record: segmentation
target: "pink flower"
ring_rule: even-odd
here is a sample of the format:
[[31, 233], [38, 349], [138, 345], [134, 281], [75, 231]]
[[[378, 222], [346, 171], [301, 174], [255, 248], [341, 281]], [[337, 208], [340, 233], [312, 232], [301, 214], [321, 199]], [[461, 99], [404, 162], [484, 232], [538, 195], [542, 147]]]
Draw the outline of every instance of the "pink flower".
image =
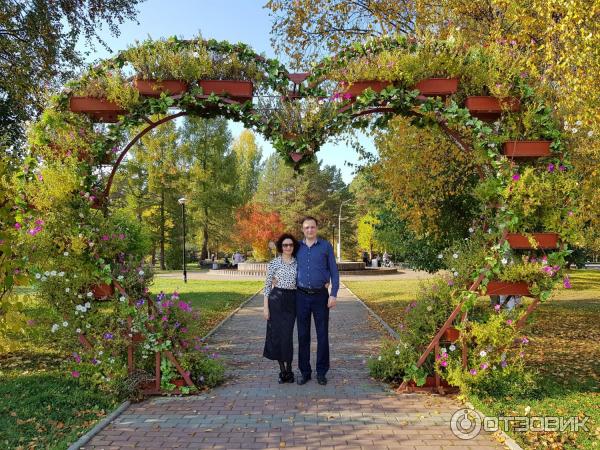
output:
[[163, 316], [162, 319], [163, 322], [168, 320], [168, 317], [167, 316]]
[[472, 369], [469, 371], [471, 375], [476, 375], [477, 373], [476, 369]]
[[484, 370], [488, 368], [488, 364], [486, 363], [482, 363], [480, 366], [481, 369]]
[[561, 172], [566, 171], [566, 167], [563, 165], [559, 165], [559, 169]]
[[17, 222], [14, 224], [14, 228], [18, 230], [22, 228], [22, 225], [18, 222]]
[[448, 363], [446, 360], [442, 360], [444, 361], [441, 361], [440, 365], [443, 367], [447, 367]]
[[108, 235], [103, 235], [101, 239], [104, 241], [108, 241], [110, 239]]
[[79, 378], [80, 374], [79, 371], [73, 370], [71, 373], [72, 377], [77, 378]]
[[44, 225], [44, 221], [41, 219], [37, 219], [35, 222], [36, 225], [40, 225], [38, 226]]
[[119, 238], [120, 240], [124, 240], [125, 238], [125, 234], [121, 233], [120, 235], [119, 233]]
[[528, 338], [527, 337], [523, 337], [521, 341], [524, 344], [528, 344], [529, 342]]
[[507, 325], [511, 325], [513, 323], [512, 319], [507, 319], [506, 321]]
[[572, 288], [572, 286], [569, 279], [568, 275], [566, 276], [565, 276], [563, 280], [563, 284], [564, 288], [568, 289]]
[[574, 215], [573, 211], [569, 211], [568, 214], [569, 217], [572, 217]]
[[500, 311], [501, 307], [501, 306], [502, 305], [498, 304], [494, 306], [494, 308], [496, 312]]
[[555, 168], [554, 164], [550, 163], [549, 163], [547, 167], [548, 172], [552, 173], [553, 171], [554, 173]]
[[520, 179], [520, 175], [521, 174], [517, 173], [513, 175], [512, 178], [513, 181], [518, 181]]

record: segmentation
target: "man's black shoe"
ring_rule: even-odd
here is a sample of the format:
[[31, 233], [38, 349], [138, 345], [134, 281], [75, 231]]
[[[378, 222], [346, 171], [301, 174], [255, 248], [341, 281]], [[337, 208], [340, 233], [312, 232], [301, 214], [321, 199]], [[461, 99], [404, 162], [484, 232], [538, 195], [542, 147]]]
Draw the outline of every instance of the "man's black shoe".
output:
[[326, 385], [327, 383], [327, 378], [324, 376], [319, 376], [318, 374], [317, 379], [317, 381], [319, 385]]
[[299, 378], [298, 376], [297, 383], [298, 385], [302, 385], [306, 384], [310, 379], [311, 381], [311, 375], [307, 375], [301, 374]]

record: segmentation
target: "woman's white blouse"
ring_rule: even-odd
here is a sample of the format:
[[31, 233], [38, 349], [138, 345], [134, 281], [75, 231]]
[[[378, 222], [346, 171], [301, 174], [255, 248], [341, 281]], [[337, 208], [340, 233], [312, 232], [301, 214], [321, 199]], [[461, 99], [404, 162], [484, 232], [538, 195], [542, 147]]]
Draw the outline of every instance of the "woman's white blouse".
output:
[[297, 263], [294, 257], [290, 263], [285, 263], [280, 255], [268, 263], [266, 282], [265, 281], [264, 295], [268, 297], [272, 289], [273, 280], [276, 279], [277, 281], [276, 287], [284, 289], [296, 289], [296, 285]]

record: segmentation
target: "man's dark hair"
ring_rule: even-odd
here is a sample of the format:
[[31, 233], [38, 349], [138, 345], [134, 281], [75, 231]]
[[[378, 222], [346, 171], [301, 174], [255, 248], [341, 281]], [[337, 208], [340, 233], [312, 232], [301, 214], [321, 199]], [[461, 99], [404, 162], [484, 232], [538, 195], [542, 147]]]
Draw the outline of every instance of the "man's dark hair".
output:
[[295, 256], [299, 248], [299, 244], [297, 240], [293, 235], [286, 233], [284, 233], [278, 238], [275, 244], [278, 253], [282, 254], [283, 252], [283, 242], [287, 239], [293, 240], [292, 241], [294, 246], [293, 251], [293, 255]]
[[314, 221], [317, 226], [318, 226], [318, 220], [312, 216], [306, 216], [300, 221], [301, 227], [304, 223], [305, 222], [310, 220]]

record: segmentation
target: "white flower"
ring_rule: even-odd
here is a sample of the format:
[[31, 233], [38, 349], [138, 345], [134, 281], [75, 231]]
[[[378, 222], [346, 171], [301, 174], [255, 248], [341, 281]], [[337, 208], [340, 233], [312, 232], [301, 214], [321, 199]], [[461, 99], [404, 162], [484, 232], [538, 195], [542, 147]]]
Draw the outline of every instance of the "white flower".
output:
[[82, 218], [84, 218], [84, 214], [83, 213], [79, 213], [79, 217]]
[[459, 273], [456, 271], [453, 273], [454, 277], [458, 277]]
[[91, 324], [87, 323], [86, 326], [87, 329], [88, 327], [88, 330], [91, 326]]
[[400, 355], [400, 350], [396, 350], [395, 353], [396, 355]]
[[91, 306], [90, 302], [86, 302], [85, 304], [85, 308], [91, 308]]
[[483, 349], [480, 353], [480, 357], [485, 357], [487, 354], [488, 353], [484, 350]]
[[54, 333], [59, 329], [59, 325], [57, 324], [53, 324], [51, 328], [51, 332]]
[[70, 288], [68, 286], [66, 289], [65, 287], [65, 292], [68, 293], [70, 292]]
[[68, 326], [68, 322], [66, 321], [65, 321], [62, 323], [63, 327], [67, 327]]
[[79, 294], [76, 296], [80, 299], [84, 297], [80, 294]]
[[491, 228], [489, 229], [488, 230], [488, 234], [489, 234], [493, 233], [493, 229]]
[[378, 356], [378, 361], [381, 361], [382, 360], [382, 356], [380, 356], [382, 355]]
[[49, 271], [45, 271], [47, 272], [44, 272], [44, 274], [46, 277], [50, 276], [50, 272]]
[[124, 302], [126, 301], [126, 297], [122, 296], [120, 296], [119, 300], [121, 301], [119, 302]]
[[530, 410], [531, 410], [531, 407], [530, 406], [526, 406], [525, 409], [525, 415], [529, 414]]
[[103, 351], [99, 351], [98, 354], [98, 355], [102, 356], [100, 355], [103, 355]]
[[58, 273], [59, 278], [60, 277], [64, 277], [65, 273], [65, 272], [62, 271]]
[[437, 258], [438, 256], [438, 259], [442, 259], [443, 257], [443, 255], [442, 254], [438, 254]]
[[574, 135], [575, 134], [578, 132], [578, 129], [576, 128], [572, 128], [571, 131]]
[[56, 276], [57, 274], [58, 273], [54, 270], [50, 272], [51, 277], [52, 276]]
[[65, 257], [68, 256], [69, 256], [69, 252], [65, 251], [63, 254]]
[[36, 279], [40, 279], [41, 278], [41, 274], [40, 273], [36, 273], [35, 276]]
[[506, 352], [505, 352], [501, 354], [501, 360], [505, 360], [507, 355]]
[[47, 279], [47, 277], [46, 276], [42, 276], [41, 279], [41, 281], [46, 281]]
[[80, 334], [82, 330], [79, 328], [77, 328], [76, 331], [77, 334]]
[[433, 309], [431, 305], [430, 305], [426, 307], [427, 311], [432, 311], [432, 309]]
[[581, 126], [582, 124], [581, 120], [577, 120], [575, 123], [576, 126]]
[[81, 233], [79, 233], [78, 237], [81, 238], [83, 237], [83, 234]]
[[443, 348], [440, 348], [440, 353], [442, 354], [447, 353], [447, 351], [445, 347], [441, 347]]
[[94, 243], [95, 242], [91, 241], [87, 244], [91, 247], [95, 246], [94, 245]]
[[141, 276], [145, 275], [144, 274], [144, 272], [145, 271], [141, 270], [137, 273]]
[[449, 348], [450, 351], [454, 351], [456, 348], [457, 347], [453, 344], [452, 343], [449, 347]]
[[90, 298], [94, 295], [93, 294], [91, 291], [86, 294], [87, 296], [88, 297]]
[[458, 254], [456, 253], [455, 253], [452, 255], [454, 259], [457, 259], [458, 258]]
[[589, 132], [588, 130], [587, 136], [591, 138], [593, 135], [594, 133], [591, 129]]
[[506, 265], [508, 262], [507, 258], [502, 258], [501, 262], [502, 262], [503, 265]]
[[473, 233], [474, 232], [474, 228], [471, 227], [468, 229], [469, 233]]
[[117, 278], [118, 281], [122, 281], [124, 279], [123, 275], [119, 275]]

